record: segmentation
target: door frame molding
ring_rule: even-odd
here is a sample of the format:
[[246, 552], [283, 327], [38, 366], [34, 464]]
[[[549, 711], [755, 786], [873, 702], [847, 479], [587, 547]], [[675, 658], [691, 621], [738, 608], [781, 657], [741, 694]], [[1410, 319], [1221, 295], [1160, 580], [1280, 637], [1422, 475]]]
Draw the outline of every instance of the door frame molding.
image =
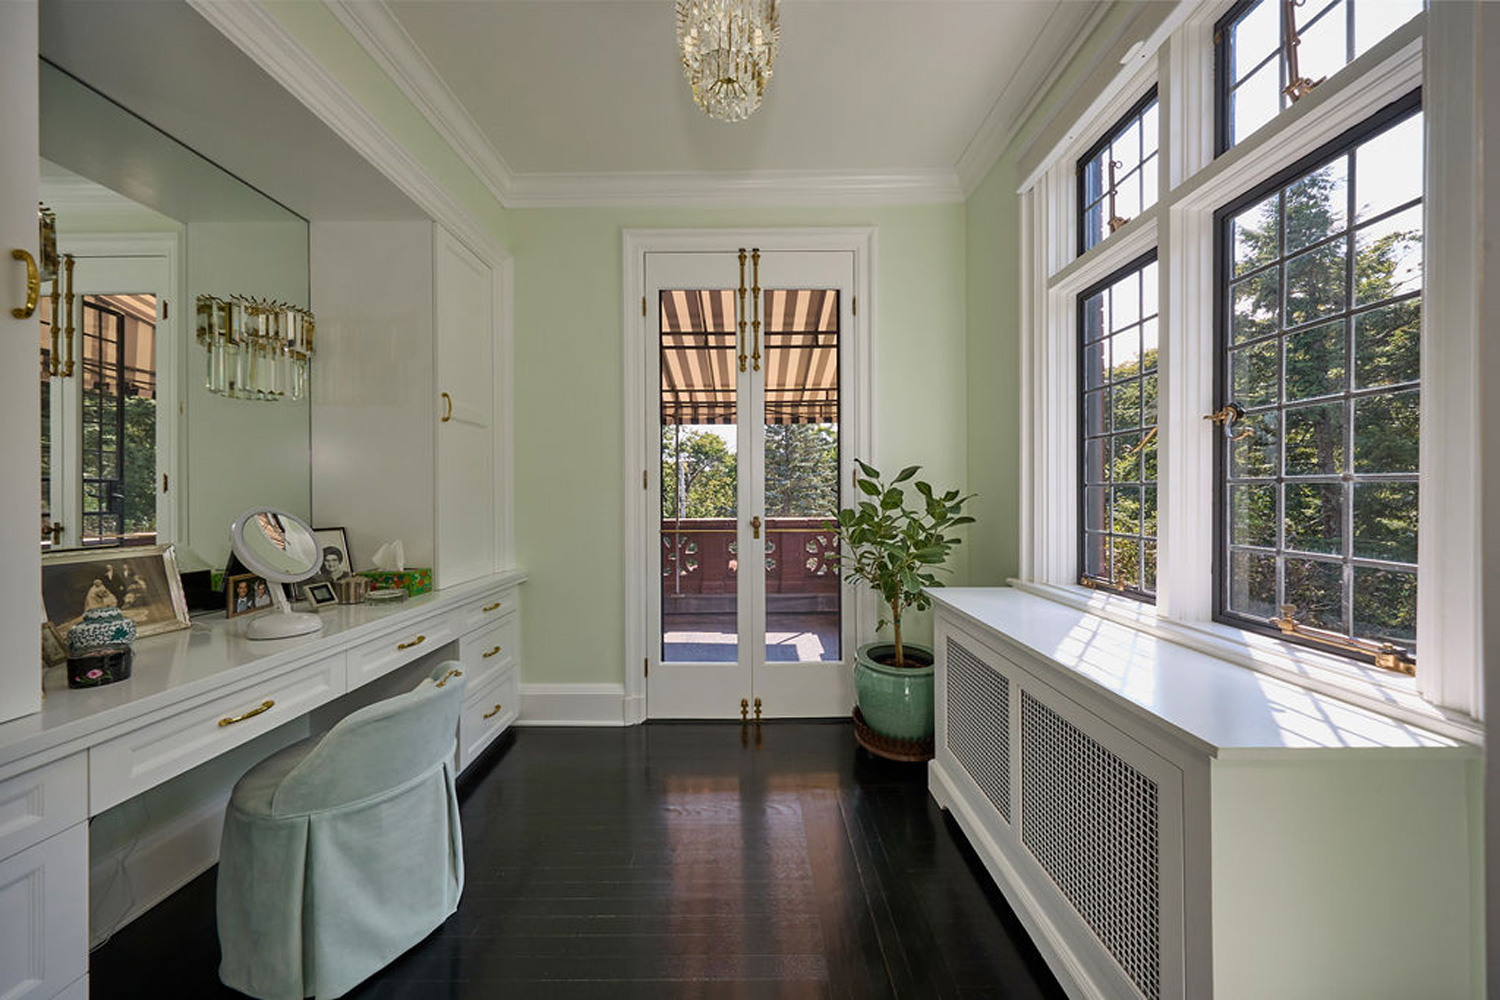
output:
[[158, 473], [165, 472], [170, 476], [168, 492], [156, 491], [158, 542], [189, 546], [187, 534], [188, 478], [185, 474], [188, 426], [184, 406], [189, 375], [187, 346], [189, 306], [184, 300], [186, 258], [183, 229], [177, 231], [114, 233], [87, 232], [59, 238], [59, 251], [73, 254], [77, 259], [148, 257], [165, 259], [167, 286], [160, 296], [169, 303], [168, 315], [157, 319], [156, 364]]
[[[852, 430], [851, 453], [878, 465], [879, 457], [871, 403], [876, 373], [877, 298], [874, 285], [877, 255], [877, 228], [871, 227], [820, 228], [626, 229], [622, 231], [623, 291], [622, 306], [623, 394], [622, 431], [625, 574], [625, 699], [622, 719], [627, 726], [645, 722], [647, 709], [645, 668], [651, 624], [648, 620], [649, 602], [639, 586], [650, 564], [652, 533], [641, 474], [650, 469], [644, 436], [640, 432], [640, 415], [646, 403], [645, 348], [649, 336], [640, 304], [645, 294], [645, 255], [650, 253], [734, 251], [741, 247], [757, 246], [761, 251], [848, 251], [854, 255], [854, 297], [866, 304], [854, 312], [851, 381], [852, 398], [847, 424]], [[856, 636], [873, 632], [868, 601], [853, 600]]]

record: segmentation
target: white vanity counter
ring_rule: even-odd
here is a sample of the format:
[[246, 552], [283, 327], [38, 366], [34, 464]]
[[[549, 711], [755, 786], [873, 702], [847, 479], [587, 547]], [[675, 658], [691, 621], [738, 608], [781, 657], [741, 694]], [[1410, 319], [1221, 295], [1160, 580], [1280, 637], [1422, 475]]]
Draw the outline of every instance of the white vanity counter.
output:
[[[318, 633], [286, 639], [249, 641], [244, 634], [249, 618], [199, 617], [189, 629], [136, 640], [131, 678], [99, 688], [68, 689], [64, 668], [52, 668], [44, 677], [45, 698], [41, 712], [0, 724], [0, 777], [32, 767], [137, 728], [167, 714], [238, 693], [253, 696], [257, 686], [314, 662], [325, 662], [392, 634], [410, 631], [427, 637], [408, 649], [413, 658], [454, 639], [490, 615], [498, 619], [511, 610], [504, 600], [490, 612], [479, 611], [499, 592], [511, 590], [526, 579], [523, 571], [513, 571], [421, 595], [395, 605], [338, 605], [320, 611], [324, 626]], [[352, 674], [334, 697], [359, 683]]]

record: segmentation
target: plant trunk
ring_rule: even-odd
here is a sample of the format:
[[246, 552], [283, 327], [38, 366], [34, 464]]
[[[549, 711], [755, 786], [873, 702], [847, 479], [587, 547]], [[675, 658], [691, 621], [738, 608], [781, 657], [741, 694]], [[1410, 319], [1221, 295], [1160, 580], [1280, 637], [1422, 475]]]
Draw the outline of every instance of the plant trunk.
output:
[[895, 658], [895, 666], [904, 668], [905, 664], [901, 631], [900, 606], [899, 599], [891, 601]]

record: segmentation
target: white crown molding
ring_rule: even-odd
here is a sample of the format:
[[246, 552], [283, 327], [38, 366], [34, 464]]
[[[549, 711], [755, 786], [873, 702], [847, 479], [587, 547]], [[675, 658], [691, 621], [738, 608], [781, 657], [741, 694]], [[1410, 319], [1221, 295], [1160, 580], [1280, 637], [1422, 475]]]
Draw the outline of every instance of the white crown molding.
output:
[[[959, 158], [956, 167], [956, 174], [964, 196], [970, 195], [986, 177], [1093, 34], [1110, 9], [1110, 3], [1097, 3], [1089, 7], [1079, 4], [1059, 4], [1050, 16], [1040, 36], [1015, 71]], [[1052, 65], [1026, 93], [1019, 92], [1020, 83], [1028, 77], [1027, 70], [1038, 61]]]
[[325, 5], [365, 51], [469, 167], [502, 205], [509, 207], [515, 175], [383, 0], [324, 0]]
[[556, 173], [514, 173], [382, 0], [322, 0], [364, 50], [506, 208], [668, 207], [739, 207], [919, 204], [961, 202], [965, 195], [952, 169], [883, 171], [815, 171]]
[[488, 263], [500, 265], [511, 259], [508, 252], [487, 228], [348, 91], [267, 9], [265, 0], [226, 3], [215, 0], [186, 0], [192, 8], [258, 64], [348, 144], [389, 179], [431, 217], [463, 241]]
[[688, 208], [919, 204], [963, 202], [964, 196], [955, 173], [947, 169], [851, 172], [809, 170], [730, 172], [638, 172], [516, 175], [508, 206], [514, 208], [601, 207], [681, 207]]

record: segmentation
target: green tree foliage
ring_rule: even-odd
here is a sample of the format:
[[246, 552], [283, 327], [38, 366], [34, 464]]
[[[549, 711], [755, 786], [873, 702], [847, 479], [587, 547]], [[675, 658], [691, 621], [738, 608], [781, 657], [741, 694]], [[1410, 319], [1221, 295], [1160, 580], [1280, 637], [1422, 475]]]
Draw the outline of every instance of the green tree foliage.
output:
[[838, 504], [838, 439], [836, 426], [825, 424], [767, 425], [765, 433], [766, 512], [768, 516], [801, 517], [824, 515]]
[[[666, 518], [716, 518], [735, 517], [736, 510], [737, 461], [722, 437], [712, 432], [671, 425], [662, 427], [661, 447], [662, 451], [661, 484], [662, 516]], [[679, 506], [679, 487], [683, 502]]]
[[123, 485], [125, 522], [123, 527], [126, 533], [152, 532], [156, 530], [156, 401], [151, 398], [131, 396], [125, 402], [124, 477]]
[[[1286, 264], [1237, 281], [1231, 294], [1229, 398], [1251, 412], [1239, 427], [1251, 433], [1230, 445], [1231, 475], [1243, 478], [1275, 478], [1284, 448], [1283, 475], [1300, 480], [1285, 487], [1284, 538], [1288, 550], [1344, 555], [1345, 521], [1352, 489], [1354, 556], [1414, 562], [1417, 520], [1416, 483], [1349, 483], [1349, 474], [1416, 473], [1417, 391], [1383, 393], [1350, 401], [1342, 393], [1415, 382], [1419, 371], [1420, 299], [1408, 299], [1344, 318], [1346, 310], [1375, 304], [1420, 289], [1421, 218], [1404, 214], [1308, 250], [1310, 245], [1348, 231], [1348, 157], [1341, 157], [1284, 189], [1284, 212], [1275, 194], [1233, 221], [1235, 275], [1240, 275], [1287, 255]], [[1355, 570], [1353, 615], [1356, 635], [1407, 637], [1414, 635], [1414, 578], [1410, 574]], [[1297, 605], [1303, 622], [1342, 630], [1344, 618], [1342, 572], [1337, 564], [1292, 558], [1285, 565], [1285, 600]], [[1276, 536], [1276, 489], [1253, 486], [1234, 488], [1231, 498], [1231, 542], [1273, 546]], [[1235, 608], [1262, 610], [1275, 604], [1274, 577], [1263, 568], [1251, 573], [1247, 557], [1231, 560]], [[1255, 411], [1279, 399], [1283, 382], [1286, 408], [1280, 421], [1275, 410]], [[1295, 331], [1244, 347], [1244, 342], [1289, 329]], [[1349, 449], [1349, 421], [1353, 421], [1353, 454]], [[1347, 255], [1353, 253], [1351, 288]]]

